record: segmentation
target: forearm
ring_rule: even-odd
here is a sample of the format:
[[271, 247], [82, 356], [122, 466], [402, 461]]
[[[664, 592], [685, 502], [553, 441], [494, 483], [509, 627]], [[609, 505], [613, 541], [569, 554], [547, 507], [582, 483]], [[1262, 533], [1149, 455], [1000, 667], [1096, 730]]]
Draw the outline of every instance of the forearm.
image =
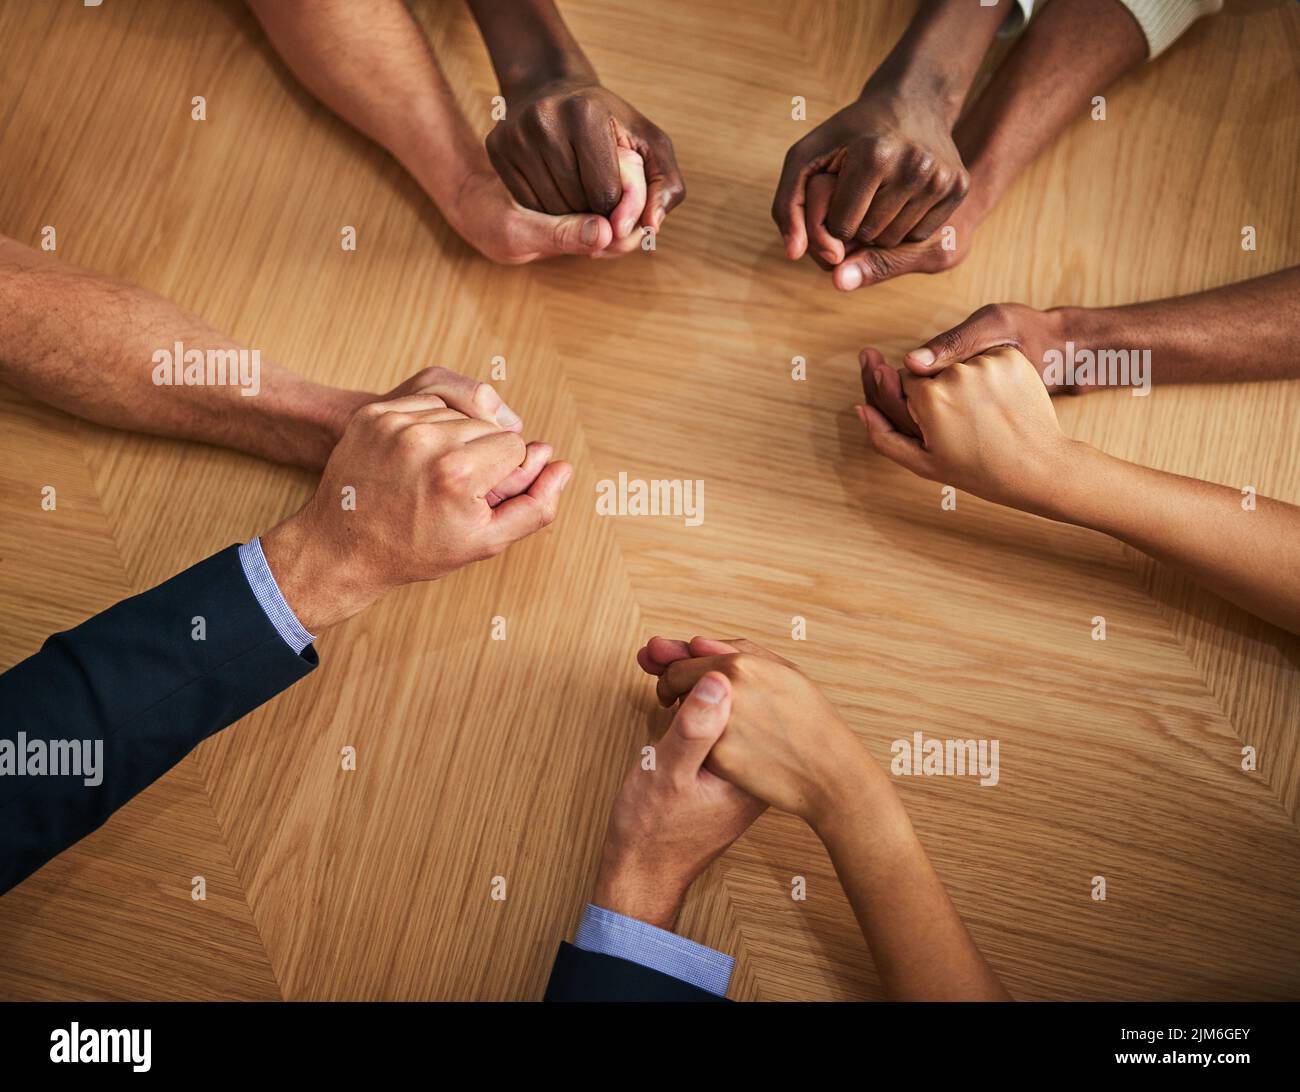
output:
[[[1014, 180], [1073, 120], [1085, 116], [1093, 99], [1124, 73], [1142, 63], [1148, 53], [1145, 37], [1132, 16], [1118, 0], [1053, 0], [1034, 18], [981, 95], [956, 125], [953, 136], [971, 176], [968, 213], [987, 214]], [[1078, 43], [1087, 41], [1089, 48], [1081, 50]]]
[[554, 80], [568, 79], [597, 80], [595, 71], [564, 23], [552, 0], [468, 0], [471, 12], [484, 38], [503, 94], [508, 102]]
[[1240, 489], [1178, 476], [1120, 460], [1082, 444], [1077, 446], [1077, 460], [1041, 513], [1052, 518], [1102, 531], [1183, 572], [1231, 602], [1291, 632], [1300, 633], [1300, 508], [1278, 501], [1242, 493]]
[[1013, 1], [1004, 0], [996, 6], [987, 7], [965, 0], [925, 0], [902, 37], [886, 59], [864, 86], [863, 95], [878, 87], [888, 87], [906, 95], [936, 100], [951, 124], [955, 124], [976, 73]]
[[277, 52], [301, 83], [332, 111], [388, 151], [405, 167], [430, 198], [449, 216], [467, 174], [491, 169], [482, 143], [463, 117], [449, 84], [430, 51], [422, 31], [401, 0], [248, 0], [250, 6]]
[[865, 754], [858, 768], [841, 767], [832, 801], [812, 823], [826, 847], [871, 952], [887, 996], [896, 1000], [1009, 1000], [1009, 995], [979, 952], [927, 858], [898, 797], [884, 774]]
[[1295, 353], [1295, 337], [1300, 328], [1300, 266], [1273, 274], [1187, 296], [1112, 308], [1060, 308], [1057, 312], [1060, 327], [1077, 348], [1095, 351], [1110, 349], [1149, 350], [1151, 354], [1151, 380], [1152, 384], [1290, 378], [1300, 376], [1300, 354]]
[[[226, 446], [272, 460], [313, 468], [322, 467], [349, 414], [370, 396], [319, 385], [247, 351], [243, 374], [220, 383], [203, 383], [159, 384], [157, 353], [173, 359], [178, 342], [184, 351], [237, 353], [241, 347], [169, 301], [146, 290], [70, 266], [7, 239], [0, 239], [0, 380], [41, 401], [102, 425]], [[175, 367], [165, 369], [174, 380]]]

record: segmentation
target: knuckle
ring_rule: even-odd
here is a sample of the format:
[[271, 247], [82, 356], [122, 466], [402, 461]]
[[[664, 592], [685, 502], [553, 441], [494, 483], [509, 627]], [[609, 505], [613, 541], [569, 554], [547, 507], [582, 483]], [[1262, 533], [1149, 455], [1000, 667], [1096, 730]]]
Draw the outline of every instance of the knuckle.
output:
[[428, 366], [415, 373], [410, 382], [411, 387], [417, 390], [433, 385], [440, 379], [446, 370], [436, 366]]
[[459, 378], [458, 374], [440, 366], [430, 366], [421, 372], [423, 385], [428, 386], [445, 382], [451, 379]]
[[895, 274], [894, 260], [891, 256], [892, 251], [881, 249], [872, 249], [862, 255], [861, 260], [868, 268], [873, 278], [886, 278], [891, 277]]
[[538, 523], [538, 527], [545, 527], [553, 523], [558, 513], [556, 503], [552, 500], [546, 500], [538, 501], [537, 505]]
[[724, 663], [724, 671], [731, 679], [735, 680], [752, 676], [759, 661], [758, 657], [749, 652], [738, 652], [727, 657]]
[[976, 313], [976, 317], [995, 325], [1001, 326], [1009, 323], [1011, 319], [1011, 311], [1008, 305], [1001, 303], [994, 303], [982, 307]]
[[944, 355], [958, 352], [962, 343], [961, 326], [943, 333], [934, 339], [932, 343], [938, 353]]
[[804, 162], [812, 157], [808, 150], [811, 146], [807, 137], [795, 142], [789, 147], [783, 160], [782, 174], [798, 169]]
[[595, 210], [607, 214], [616, 208], [623, 195], [621, 184], [613, 179], [601, 181], [596, 197], [600, 207]]
[[382, 436], [390, 439], [399, 436], [409, 422], [405, 414], [393, 411], [382, 413], [372, 418], [371, 429]]
[[521, 465], [527, 455], [527, 444], [520, 432], [504, 432], [501, 434], [507, 438], [507, 442], [512, 449], [511, 454]]
[[895, 165], [900, 157], [901, 149], [891, 138], [876, 137], [863, 140], [851, 147], [848, 154], [858, 160], [877, 167], [890, 167]]
[[527, 260], [532, 239], [527, 222], [523, 217], [511, 215], [499, 226], [500, 236], [499, 261], [505, 264], [519, 264]]
[[502, 401], [494, 388], [486, 382], [479, 381], [474, 384], [470, 397], [472, 404], [483, 410], [493, 409]]
[[438, 481], [445, 486], [456, 487], [465, 484], [472, 471], [472, 462], [462, 449], [447, 454], [438, 460], [435, 470], [435, 474]]
[[395, 445], [401, 457], [411, 464], [423, 463], [435, 445], [429, 429], [414, 427], [408, 427], [397, 433], [395, 439]]
[[596, 113], [596, 105], [589, 96], [582, 94], [576, 94], [566, 99], [560, 104], [559, 111], [562, 115], [574, 120], [584, 122], [592, 120]]
[[529, 139], [547, 135], [558, 123], [558, 116], [554, 107], [548, 104], [535, 103], [526, 108], [519, 118], [519, 125], [513, 134], [516, 140], [526, 145]]
[[935, 172], [935, 161], [933, 156], [919, 149], [909, 149], [904, 155], [902, 164], [907, 173], [918, 179], [929, 179]]

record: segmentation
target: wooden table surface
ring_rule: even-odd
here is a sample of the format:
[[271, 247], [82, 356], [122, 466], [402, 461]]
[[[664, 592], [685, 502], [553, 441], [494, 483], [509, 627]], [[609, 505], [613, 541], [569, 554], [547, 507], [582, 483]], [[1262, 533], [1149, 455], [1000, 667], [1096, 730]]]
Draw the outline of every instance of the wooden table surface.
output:
[[[382, 391], [431, 362], [487, 378], [494, 356], [508, 360], [502, 395], [577, 468], [558, 523], [500, 558], [393, 597], [320, 639], [317, 672], [202, 747], [101, 829], [0, 900], [0, 998], [536, 998], [586, 899], [611, 794], [652, 729], [653, 695], [632, 654], [647, 635], [748, 635], [804, 665], [882, 762], [911, 733], [1000, 740], [999, 785], [963, 778], [899, 779], [916, 827], [977, 941], [1017, 998], [1272, 998], [1300, 996], [1300, 837], [1297, 833], [1300, 644], [1107, 539], [961, 497], [955, 511], [940, 510], [939, 488], [873, 456], [849, 408], [859, 393], [856, 351], [871, 342], [894, 357], [987, 302], [1103, 305], [1191, 292], [1299, 262], [1300, 14], [1294, 3], [1251, 3], [1199, 24], [1169, 53], [1111, 89], [1105, 123], [1080, 118], [1011, 190], [958, 270], [839, 295], [813, 265], [786, 263], [767, 209], [786, 147], [849, 98], [909, 21], [912, 3], [566, 0], [561, 7], [606, 81], [672, 134], [690, 191], [650, 254], [510, 269], [488, 265], [456, 238], [401, 168], [298, 89], [239, 2], [110, 0], [98, 9], [48, 1], [0, 7], [0, 231], [32, 246], [55, 223], [61, 258], [162, 292], [232, 336], [319, 380]], [[34, 652], [45, 636], [273, 524], [310, 495], [311, 476], [234, 453], [92, 427], [0, 389], [0, 669]], [[769, 812], [691, 891], [680, 931], [736, 955], [735, 998], [875, 998], [881, 988], [822, 848], [797, 820]], [[1057, 404], [1066, 431], [1121, 456], [1300, 503], [1300, 382], [1102, 393]], [[494, 79], [462, 4], [415, 5], [472, 121], [486, 132]], [[705, 522], [597, 515], [596, 482], [619, 476], [704, 480]], [[790, 120], [791, 96], [806, 96], [810, 123]], [[58, 512], [40, 510], [44, 484], [58, 484]], [[341, 226], [358, 227], [356, 253], [339, 248]], [[207, 96], [208, 121], [189, 119], [193, 95]], [[1242, 746], [1258, 748], [1259, 770], [1241, 771]], [[1240, 249], [1244, 224], [1258, 228], [1258, 251]], [[792, 357], [807, 359], [808, 381], [791, 381]], [[807, 901], [790, 899], [792, 877], [806, 877]], [[356, 747], [357, 770], [340, 770], [342, 747]], [[1107, 641], [1091, 639], [1093, 616], [1107, 618]]]

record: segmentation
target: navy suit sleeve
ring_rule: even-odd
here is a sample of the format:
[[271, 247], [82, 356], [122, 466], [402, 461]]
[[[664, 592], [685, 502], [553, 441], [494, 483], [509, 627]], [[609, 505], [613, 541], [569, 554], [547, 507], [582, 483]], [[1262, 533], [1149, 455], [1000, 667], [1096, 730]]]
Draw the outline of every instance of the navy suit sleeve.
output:
[[582, 1001], [606, 1002], [629, 1001], [654, 1001], [719, 1002], [725, 999], [672, 976], [617, 957], [583, 950], [562, 941], [543, 1000], [547, 1002]]
[[[14, 756], [20, 742], [67, 740], [102, 746], [101, 783], [87, 786], [85, 777], [21, 774], [0, 763], [0, 894], [9, 889], [103, 823], [119, 808], [182, 760], [199, 742], [247, 714], [311, 671], [318, 661], [312, 646], [296, 655], [275, 630], [253, 593], [233, 545], [146, 592], [123, 601], [70, 630], [52, 635], [41, 650], [0, 676], [0, 759]], [[194, 637], [201, 617], [204, 640]]]

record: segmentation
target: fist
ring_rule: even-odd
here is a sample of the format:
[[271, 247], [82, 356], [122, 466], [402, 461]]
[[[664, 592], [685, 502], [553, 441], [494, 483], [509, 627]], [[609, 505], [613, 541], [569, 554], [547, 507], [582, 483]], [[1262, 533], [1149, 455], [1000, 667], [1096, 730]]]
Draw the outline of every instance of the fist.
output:
[[[306, 506], [263, 538], [263, 548], [284, 594], [304, 625], [313, 632], [342, 620], [392, 589], [411, 582], [435, 580], [467, 564], [496, 555], [512, 543], [550, 524], [556, 516], [559, 495], [572, 473], [567, 463], [548, 461], [549, 447], [526, 444], [516, 428], [521, 424], [490, 389], [463, 403], [483, 416], [469, 416], [428, 389], [365, 404], [353, 415], [325, 468], [317, 490]], [[456, 375], [474, 391], [487, 387]]]
[[[615, 239], [624, 239], [636, 223], [657, 231], [667, 213], [685, 198], [685, 189], [669, 137], [634, 108], [599, 84], [562, 81], [545, 85], [509, 107], [507, 116], [488, 134], [487, 147], [492, 164], [514, 198], [525, 208], [554, 215], [591, 211], [611, 220]], [[625, 211], [625, 177], [629, 167], [619, 159], [619, 148], [636, 153], [644, 167], [644, 191], [640, 207], [630, 219], [616, 215], [616, 210]]]

